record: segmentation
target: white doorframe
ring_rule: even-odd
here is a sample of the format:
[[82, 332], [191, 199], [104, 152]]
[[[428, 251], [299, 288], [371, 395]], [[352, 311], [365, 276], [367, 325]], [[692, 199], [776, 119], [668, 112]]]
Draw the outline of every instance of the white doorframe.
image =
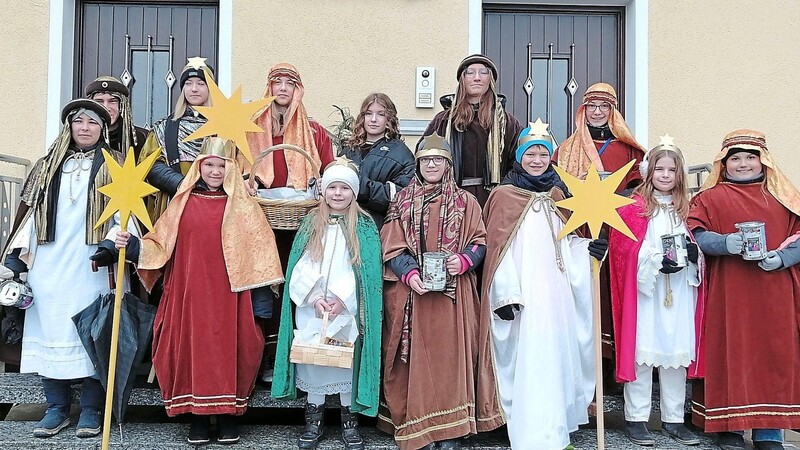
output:
[[[520, 1], [500, 0], [495, 1], [487, 0], [487, 3], [499, 3], [539, 5], [602, 6], [625, 6], [625, 36], [625, 103], [626, 119], [638, 142], [648, 147], [648, 4], [648, 0], [602, 0], [590, 2], [586, 1], [555, 0], [541, 1], [536, 0]], [[468, 0], [468, 53], [480, 53], [482, 48], [483, 29], [483, 0]]]
[[[47, 115], [46, 126], [46, 145], [55, 140], [61, 128], [60, 117], [61, 108], [72, 98], [73, 77], [75, 64], [74, 58], [75, 34], [76, 0], [50, 0], [50, 15], [49, 34], [47, 104], [46, 111]], [[233, 0], [219, 0], [219, 28], [217, 82], [221, 89], [229, 94], [231, 89], [232, 39], [232, 16]]]

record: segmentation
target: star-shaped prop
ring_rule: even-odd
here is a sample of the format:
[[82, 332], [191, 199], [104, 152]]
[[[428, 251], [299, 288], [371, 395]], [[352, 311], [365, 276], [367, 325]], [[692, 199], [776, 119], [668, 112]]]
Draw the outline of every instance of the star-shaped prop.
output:
[[226, 97], [215, 83], [210, 73], [206, 72], [206, 79], [211, 100], [213, 106], [207, 107], [198, 106], [194, 108], [207, 118], [207, 122], [183, 140], [185, 142], [213, 135], [234, 141], [245, 158], [252, 164], [254, 160], [246, 138], [246, 132], [263, 132], [263, 129], [250, 118], [271, 103], [275, 97], [269, 97], [260, 99], [247, 103], [242, 102], [241, 84], [237, 86], [230, 97]]
[[532, 136], [539, 137], [549, 137], [550, 135], [548, 130], [549, 124], [542, 122], [541, 118], [537, 118], [536, 122], [529, 122], [529, 126], [530, 130], [528, 134]]
[[574, 211], [562, 230], [558, 238], [562, 238], [582, 225], [588, 223], [593, 240], [598, 238], [603, 222], [634, 240], [636, 238], [622, 219], [616, 209], [622, 206], [633, 203], [633, 199], [616, 194], [615, 191], [635, 162], [634, 159], [602, 181], [593, 163], [590, 167], [584, 182], [580, 180], [557, 166], [553, 166], [573, 196], [567, 199], [556, 202], [558, 206]]
[[103, 154], [112, 182], [98, 189], [99, 192], [109, 197], [109, 202], [94, 227], [97, 228], [119, 211], [121, 218], [120, 222], [123, 230], [127, 228], [128, 219], [132, 213], [140, 220], [147, 229], [152, 229], [152, 223], [144, 203], [143, 198], [158, 191], [158, 189], [143, 181], [161, 152], [154, 152], [144, 160], [142, 164], [136, 165], [133, 148], [130, 148], [127, 156], [122, 166], [104, 149]]
[[668, 134], [664, 134], [666, 135], [660, 136], [659, 146], [669, 146], [674, 147], [675, 145], [674, 138]]
[[204, 67], [208, 67], [206, 63], [207, 58], [201, 57], [194, 57], [186, 59], [188, 61], [187, 65], [195, 69], [200, 69]]

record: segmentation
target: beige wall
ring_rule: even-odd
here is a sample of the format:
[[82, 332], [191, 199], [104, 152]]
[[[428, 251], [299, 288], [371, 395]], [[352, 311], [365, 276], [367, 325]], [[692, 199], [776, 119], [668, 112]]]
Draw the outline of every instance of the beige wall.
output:
[[[26, 1], [25, 7], [3, 6], [3, 25], [0, 29], [0, 66], [2, 70], [0, 77], [0, 91], [3, 95], [3, 108], [0, 108], [0, 153], [34, 160], [44, 154], [46, 149], [45, 136], [47, 93], [48, 41], [49, 19], [49, 2], [45, 0]], [[13, 171], [9, 172], [6, 167], [0, 167], [4, 174], [18, 174]]]
[[[357, 113], [361, 102], [370, 92], [381, 91], [389, 95], [396, 104], [400, 118], [430, 119], [439, 110], [438, 97], [455, 89], [455, 68], [467, 54], [467, 0], [405, 0], [383, 1], [343, 0], [299, 0], [291, 2], [238, 1], [234, 2], [233, 23], [232, 78], [235, 84], [244, 83], [244, 95], [251, 98], [261, 96], [265, 87], [267, 71], [274, 63], [289, 62], [298, 68], [306, 88], [304, 102], [309, 114], [326, 126], [335, 122], [337, 118], [331, 105], [348, 106], [353, 114]], [[436, 68], [436, 109], [417, 109], [414, 102], [416, 66], [432, 66]], [[277, 9], [289, 8], [306, 13], [285, 15]], [[280, 15], [291, 16], [291, 20], [279, 19]]]
[[795, 0], [760, 1], [756, 0], [696, 0], [649, 1], [649, 147], [657, 143], [658, 136], [667, 132], [676, 138], [676, 142], [685, 152], [690, 164], [710, 162], [718, 151], [725, 133], [741, 128], [753, 128], [766, 133], [768, 146], [781, 169], [800, 187], [800, 160], [797, 147], [800, 110], [800, 28], [800, 4]]

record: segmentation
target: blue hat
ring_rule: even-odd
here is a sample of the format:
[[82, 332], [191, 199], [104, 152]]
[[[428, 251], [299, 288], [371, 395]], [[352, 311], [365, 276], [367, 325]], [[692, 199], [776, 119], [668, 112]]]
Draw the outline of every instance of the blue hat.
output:
[[517, 162], [521, 163], [521, 159], [526, 150], [535, 145], [543, 145], [548, 151], [551, 157], [554, 152], [553, 141], [548, 130], [547, 129], [549, 125], [541, 121], [539, 117], [535, 123], [529, 123], [529, 126], [522, 130], [518, 138], [518, 145], [515, 154]]

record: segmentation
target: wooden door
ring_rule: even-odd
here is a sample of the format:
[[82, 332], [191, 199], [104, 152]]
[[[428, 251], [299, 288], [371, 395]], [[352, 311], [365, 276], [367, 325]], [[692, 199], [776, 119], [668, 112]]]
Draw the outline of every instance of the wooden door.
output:
[[76, 71], [74, 91], [76, 96], [82, 96], [84, 86], [100, 75], [112, 75], [122, 80], [130, 89], [134, 122], [140, 126], [149, 127], [156, 120], [167, 115], [171, 112], [180, 89], [178, 78], [189, 57], [200, 56], [207, 58], [207, 63], [216, 69], [218, 50], [218, 1], [186, 1], [174, 0], [167, 2], [160, 1], [118, 2], [81, 1], [79, 9], [76, 42]]
[[534, 121], [539, 117], [549, 124], [556, 141], [561, 142], [574, 131], [574, 114], [587, 87], [596, 82], [604, 81], [614, 86], [619, 94], [620, 105], [624, 105], [624, 30], [624, 8], [576, 7], [572, 8], [536, 6], [484, 4], [484, 53], [497, 64], [499, 72], [498, 89], [507, 96], [507, 107], [521, 122]]

